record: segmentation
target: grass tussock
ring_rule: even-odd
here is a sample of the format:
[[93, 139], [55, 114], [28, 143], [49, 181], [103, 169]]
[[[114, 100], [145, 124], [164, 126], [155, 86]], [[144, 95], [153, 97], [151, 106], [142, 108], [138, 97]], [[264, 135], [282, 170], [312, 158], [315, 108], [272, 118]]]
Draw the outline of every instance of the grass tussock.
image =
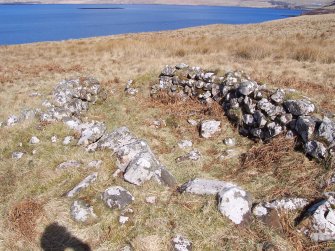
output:
[[43, 213], [43, 205], [39, 202], [32, 199], [28, 199], [21, 201], [14, 205], [10, 210], [8, 214], [8, 220], [10, 227], [22, 237], [28, 240], [33, 240], [36, 236], [36, 221]]

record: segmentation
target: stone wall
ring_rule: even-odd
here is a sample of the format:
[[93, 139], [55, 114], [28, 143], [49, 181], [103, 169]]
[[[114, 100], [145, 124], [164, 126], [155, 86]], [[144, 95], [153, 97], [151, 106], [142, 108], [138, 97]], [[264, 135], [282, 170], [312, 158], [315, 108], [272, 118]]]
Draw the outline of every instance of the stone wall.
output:
[[306, 154], [317, 159], [326, 159], [333, 155], [335, 143], [335, 125], [334, 121], [327, 117], [317, 114], [316, 107], [308, 97], [292, 98], [297, 95], [295, 90], [291, 89], [274, 89], [268, 88], [264, 85], [253, 80], [246, 74], [240, 71], [228, 72], [223, 76], [219, 76], [213, 72], [204, 70], [199, 67], [190, 67], [185, 64], [180, 64], [175, 66], [166, 66], [162, 71], [159, 77], [159, 82], [152, 86], [151, 94], [154, 96], [161, 91], [165, 91], [174, 96], [178, 96], [183, 98], [194, 97], [206, 103], [217, 102], [222, 105], [225, 115], [229, 118], [231, 122], [238, 126], [240, 134], [255, 140], [268, 140], [278, 135], [283, 134], [290, 138], [297, 136], [298, 140]]

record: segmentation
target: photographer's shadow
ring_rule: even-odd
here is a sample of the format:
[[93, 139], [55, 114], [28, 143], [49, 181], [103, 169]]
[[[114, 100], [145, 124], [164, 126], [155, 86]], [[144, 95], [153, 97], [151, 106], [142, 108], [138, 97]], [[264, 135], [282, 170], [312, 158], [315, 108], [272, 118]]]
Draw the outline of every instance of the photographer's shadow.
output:
[[41, 237], [41, 246], [42, 250], [47, 251], [63, 251], [67, 249], [67, 248], [71, 249], [75, 251], [91, 251], [91, 250], [90, 246], [77, 238], [71, 235], [71, 233], [67, 231], [68, 230], [64, 227], [59, 225], [55, 222], [47, 226], [42, 236]]

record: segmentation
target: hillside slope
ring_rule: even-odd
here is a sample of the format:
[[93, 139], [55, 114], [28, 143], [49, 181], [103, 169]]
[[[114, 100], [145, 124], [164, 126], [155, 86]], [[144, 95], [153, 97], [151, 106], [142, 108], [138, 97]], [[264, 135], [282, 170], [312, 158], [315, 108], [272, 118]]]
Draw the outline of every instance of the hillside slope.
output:
[[[333, 116], [335, 101], [335, 57], [333, 52], [335, 40], [335, 14], [317, 16], [304, 16], [252, 25], [215, 25], [172, 31], [112, 36], [57, 42], [48, 42], [22, 45], [0, 46], [0, 121], [27, 108], [44, 108], [41, 104], [46, 99], [52, 100], [53, 89], [63, 79], [75, 77], [93, 76], [98, 79], [105, 91], [105, 101], [91, 105], [81, 119], [88, 121], [104, 121], [109, 132], [126, 125], [137, 138], [146, 140], [155, 155], [177, 179], [179, 185], [195, 177], [223, 180], [236, 183], [251, 193], [256, 202], [288, 197], [303, 197], [311, 201], [321, 198], [324, 191], [334, 191], [334, 185], [326, 183], [334, 172], [329, 166], [309, 159], [280, 138], [269, 144], [256, 143], [239, 135], [238, 130], [225, 117], [220, 106], [207, 107], [197, 102], [188, 103], [163, 97], [159, 100], [150, 99], [150, 87], [156, 82], [163, 67], [168, 64], [173, 65], [181, 62], [202, 67], [221, 75], [232, 70], [243, 70], [254, 79], [269, 86], [295, 89], [294, 97], [309, 96], [317, 106], [319, 111]], [[11, 127], [1, 127], [0, 132], [0, 193], [1, 197], [0, 250], [39, 250], [45, 238], [56, 231], [67, 247], [84, 242], [94, 250], [119, 250], [126, 245], [131, 245], [136, 250], [170, 250], [172, 237], [179, 233], [192, 241], [194, 250], [254, 250], [269, 242], [279, 250], [322, 250], [332, 243], [313, 243], [295, 227], [296, 212], [283, 213], [280, 218], [280, 232], [256, 220], [250, 226], [236, 226], [218, 212], [215, 198], [183, 194], [151, 182], [138, 187], [123, 180], [122, 176], [113, 175], [117, 169], [116, 155], [107, 150], [90, 153], [73, 141], [68, 145], [63, 145], [63, 139], [68, 135], [78, 140], [78, 134], [67, 128], [61, 122], [41, 123], [38, 119], [28, 120]], [[70, 215], [71, 199], [64, 195], [92, 172], [98, 172], [97, 180], [74, 197], [93, 205], [99, 220], [84, 224], [77, 224]], [[123, 225], [119, 224], [120, 211], [108, 209], [101, 200], [101, 194], [107, 187], [116, 185], [124, 187], [134, 195], [135, 199], [131, 207], [134, 213], [124, 213], [130, 221]], [[197, 129], [186, 121], [190, 118], [198, 121], [213, 119], [221, 121], [223, 131], [214, 138], [206, 139], [200, 137]], [[178, 147], [178, 143], [184, 139], [192, 140], [194, 148], [198, 149], [202, 156], [199, 161], [175, 162], [177, 158], [188, 152]], [[71, 160], [81, 161], [81, 167], [65, 170], [55, 169], [59, 164]], [[232, 150], [222, 142], [227, 138], [235, 138], [237, 143], [232, 149], [238, 154], [227, 160], [227, 150]], [[133, 79], [138, 92], [135, 97], [124, 94], [124, 89], [129, 79]], [[252, 162], [243, 165], [239, 157], [241, 153], [255, 154], [250, 156], [264, 161], [260, 164]], [[85, 166], [93, 160], [103, 160], [98, 169], [90, 169]], [[12, 159], [12, 152], [24, 152], [22, 159]], [[146, 201], [149, 196], [157, 197], [154, 205]], [[29, 143], [33, 135], [41, 141], [37, 144]], [[57, 136], [57, 142], [51, 143], [52, 136]]]

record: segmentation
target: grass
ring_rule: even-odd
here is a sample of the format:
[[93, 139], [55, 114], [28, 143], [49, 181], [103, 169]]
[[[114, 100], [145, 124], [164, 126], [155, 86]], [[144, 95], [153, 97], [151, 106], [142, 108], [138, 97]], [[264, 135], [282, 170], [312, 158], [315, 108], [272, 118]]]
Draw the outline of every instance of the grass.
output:
[[[335, 38], [335, 15], [325, 15], [293, 18], [254, 25], [215, 25], [174, 31], [125, 35], [58, 42], [41, 43], [0, 47], [0, 120], [4, 120], [9, 114], [16, 114], [24, 107], [39, 107], [43, 100], [51, 97], [52, 89], [59, 80], [74, 76], [94, 76], [100, 80], [106, 92], [106, 101], [93, 105], [85, 116], [90, 120], [105, 121], [109, 130], [125, 125], [139, 137], [146, 140], [160, 160], [176, 177], [180, 184], [196, 177], [220, 179], [237, 183], [252, 193], [256, 201], [270, 200], [284, 196], [303, 196], [311, 199], [318, 198], [324, 190], [331, 191], [334, 187], [319, 187], [332, 173], [319, 163], [311, 161], [280, 138], [268, 144], [256, 144], [239, 136], [238, 130], [224, 117], [220, 105], [204, 106], [196, 100], [183, 101], [161, 93], [157, 99], [149, 97], [150, 85], [156, 81], [161, 69], [167, 64], [183, 62], [213, 70], [221, 74], [233, 69], [242, 69], [254, 78], [272, 87], [294, 88], [298, 91], [290, 96], [311, 96], [320, 108], [332, 111], [335, 104], [333, 46]], [[194, 250], [255, 250], [263, 241], [270, 241], [280, 250], [319, 250], [331, 244], [313, 244], [305, 237], [297, 232], [293, 224], [296, 213], [282, 214], [283, 234], [279, 234], [257, 221], [244, 228], [236, 227], [217, 211], [215, 198], [180, 194], [150, 182], [141, 187], [135, 187], [111, 175], [116, 169], [114, 156], [107, 151], [88, 154], [83, 148], [73, 145], [65, 146], [61, 143], [64, 137], [74, 134], [60, 123], [42, 125], [36, 121], [28, 121], [11, 128], [0, 128], [0, 208], [2, 220], [0, 224], [0, 250], [39, 250], [40, 238], [46, 226], [54, 222], [66, 227], [69, 232], [88, 243], [93, 250], [117, 250], [127, 244], [133, 245], [136, 250], [168, 250], [171, 246], [170, 240], [177, 233], [192, 239]], [[87, 225], [75, 223], [70, 217], [69, 209], [72, 201], [62, 195], [93, 171], [84, 166], [93, 159], [103, 159], [103, 164], [98, 170], [98, 180], [75, 197], [93, 204], [99, 221]], [[120, 226], [117, 220], [120, 212], [107, 209], [100, 199], [100, 193], [112, 185], [122, 185], [135, 196], [135, 202], [131, 207], [134, 211], [126, 225]], [[216, 138], [206, 140], [199, 137], [198, 128], [188, 124], [189, 117], [196, 120], [217, 119], [222, 122], [222, 132]], [[174, 159], [188, 152], [178, 148], [177, 143], [183, 139], [190, 139], [202, 155], [201, 161], [176, 163]], [[223, 138], [236, 137], [238, 144], [235, 148], [246, 156], [242, 162], [238, 158], [220, 160], [220, 155], [230, 148], [223, 144]], [[71, 159], [81, 160], [83, 164], [79, 169], [56, 171], [55, 167], [61, 162]], [[126, 83], [131, 78], [140, 90], [136, 97], [126, 96], [123, 91]], [[26, 152], [23, 158], [17, 161], [11, 160], [11, 153], [18, 150]], [[157, 128], [148, 126], [156, 119], [163, 119], [167, 125]], [[150, 195], [158, 196], [156, 205], [148, 205], [144, 199]], [[33, 146], [27, 143], [33, 134], [41, 140], [40, 144]], [[34, 234], [28, 238], [22, 238], [22, 228]], [[26, 228], [19, 215], [26, 215], [30, 228]], [[56, 144], [51, 144], [50, 137], [56, 134], [59, 140]], [[30, 92], [40, 92], [42, 96], [28, 97]]]

